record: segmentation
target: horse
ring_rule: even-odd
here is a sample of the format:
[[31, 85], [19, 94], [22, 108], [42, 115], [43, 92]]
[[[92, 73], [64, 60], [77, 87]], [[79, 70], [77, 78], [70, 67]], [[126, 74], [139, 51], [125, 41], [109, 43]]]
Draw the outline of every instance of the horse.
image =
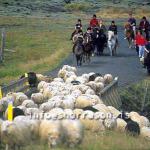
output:
[[83, 42], [83, 38], [82, 37], [78, 37], [78, 38], [74, 44], [73, 49], [73, 53], [75, 54], [76, 58], [77, 66], [81, 66], [82, 64], [83, 55], [84, 49]]
[[131, 27], [130, 23], [126, 23], [125, 26], [125, 36], [128, 41], [129, 48], [133, 47], [132, 46], [132, 42], [134, 41], [134, 32], [132, 26]]
[[97, 55], [99, 56], [103, 54], [104, 49], [107, 42], [107, 38], [102, 29], [101, 31], [100, 29], [99, 34], [99, 35], [97, 39]]
[[108, 42], [107, 42], [109, 50], [110, 50], [110, 56], [114, 56], [116, 53], [117, 43], [117, 39], [113, 31], [108, 31]]
[[84, 46], [84, 62], [86, 62], [90, 63], [91, 61], [91, 57], [93, 49], [92, 37], [91, 37], [90, 33], [88, 34], [89, 33], [85, 33], [84, 38], [83, 44]]

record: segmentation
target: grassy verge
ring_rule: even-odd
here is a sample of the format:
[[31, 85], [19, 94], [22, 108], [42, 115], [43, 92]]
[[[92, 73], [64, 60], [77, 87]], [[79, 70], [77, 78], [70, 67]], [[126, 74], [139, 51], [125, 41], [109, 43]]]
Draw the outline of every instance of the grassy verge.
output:
[[10, 52], [6, 51], [4, 54], [4, 61], [0, 66], [0, 83], [4, 83], [17, 78], [19, 76], [25, 72], [31, 71], [42, 72], [52, 69], [57, 66], [62, 60], [66, 58], [71, 50], [71, 43], [69, 40], [69, 38], [71, 31], [69, 27], [69, 21], [67, 26], [66, 24], [66, 20], [65, 19], [33, 18], [27, 18], [5, 17], [0, 17], [0, 26], [6, 28], [6, 49], [11, 50], [15, 51], [14, 52]]
[[[120, 133], [112, 131], [108, 131], [105, 133], [95, 133], [87, 132], [82, 145], [78, 146], [79, 147], [72, 149], [74, 148], [67, 148], [63, 146], [60, 147], [62, 148], [56, 148], [55, 150], [91, 150], [101, 150], [99, 149], [106, 150], [139, 150], [148, 150], [150, 146], [150, 142], [142, 138], [138, 137], [137, 138], [133, 137], [130, 136], [123, 133]], [[48, 150], [47, 146], [45, 145], [33, 145], [30, 147], [28, 147], [23, 150]]]

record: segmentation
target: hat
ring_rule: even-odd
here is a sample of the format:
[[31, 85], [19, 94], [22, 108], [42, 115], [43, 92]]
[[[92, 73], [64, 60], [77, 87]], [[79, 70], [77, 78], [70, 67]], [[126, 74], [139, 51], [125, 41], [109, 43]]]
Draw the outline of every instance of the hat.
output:
[[146, 20], [146, 17], [144, 15], [142, 19]]
[[81, 22], [81, 19], [78, 19], [78, 22]]
[[115, 23], [114, 19], [112, 22], [113, 23]]

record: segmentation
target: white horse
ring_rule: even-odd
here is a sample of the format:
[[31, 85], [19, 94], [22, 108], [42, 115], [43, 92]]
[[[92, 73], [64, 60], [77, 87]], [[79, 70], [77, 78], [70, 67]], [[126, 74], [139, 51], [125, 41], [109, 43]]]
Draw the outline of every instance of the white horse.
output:
[[116, 54], [117, 41], [117, 37], [115, 35], [113, 31], [108, 31], [108, 40], [107, 44], [108, 42], [108, 47], [110, 51], [110, 56], [112, 56]]

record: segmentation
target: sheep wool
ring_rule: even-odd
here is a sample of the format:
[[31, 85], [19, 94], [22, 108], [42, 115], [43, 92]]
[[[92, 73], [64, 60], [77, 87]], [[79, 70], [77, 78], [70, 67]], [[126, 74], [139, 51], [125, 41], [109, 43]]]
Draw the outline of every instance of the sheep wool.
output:
[[34, 103], [39, 104], [41, 104], [45, 102], [44, 97], [42, 93], [33, 93], [31, 96], [31, 100], [35, 101], [34, 102]]
[[104, 77], [105, 84], [108, 84], [112, 82], [113, 80], [113, 78], [111, 74], [105, 74]]
[[124, 132], [125, 130], [125, 128], [127, 124], [123, 119], [117, 118], [116, 122], [117, 120], [117, 125], [116, 129], [119, 131]]

